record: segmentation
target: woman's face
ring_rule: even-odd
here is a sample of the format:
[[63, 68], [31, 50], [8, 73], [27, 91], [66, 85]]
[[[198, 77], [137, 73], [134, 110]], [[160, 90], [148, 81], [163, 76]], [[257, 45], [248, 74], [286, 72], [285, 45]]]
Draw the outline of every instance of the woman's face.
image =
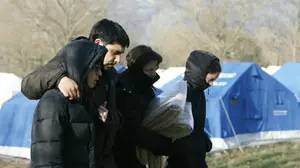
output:
[[143, 67], [143, 72], [148, 76], [152, 78], [154, 78], [156, 75], [156, 71], [158, 68], [158, 61], [154, 60], [153, 60], [149, 62]]
[[215, 73], [208, 73], [206, 76], [206, 83], [210, 85], [208, 86], [212, 86], [214, 81], [219, 77], [220, 73], [221, 72], [217, 72]]
[[88, 74], [88, 87], [92, 89], [93, 88], [95, 87], [97, 83], [100, 78], [101, 75], [102, 77], [101, 67], [97, 65], [94, 65], [94, 66], [90, 72]]

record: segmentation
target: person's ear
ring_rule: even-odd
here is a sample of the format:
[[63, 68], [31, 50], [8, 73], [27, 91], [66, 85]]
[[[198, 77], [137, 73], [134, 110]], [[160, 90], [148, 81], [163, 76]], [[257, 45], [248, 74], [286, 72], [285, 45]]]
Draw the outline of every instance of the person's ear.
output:
[[97, 40], [96, 38], [94, 42], [99, 45], [103, 45], [103, 44], [100, 38], [97, 38]]

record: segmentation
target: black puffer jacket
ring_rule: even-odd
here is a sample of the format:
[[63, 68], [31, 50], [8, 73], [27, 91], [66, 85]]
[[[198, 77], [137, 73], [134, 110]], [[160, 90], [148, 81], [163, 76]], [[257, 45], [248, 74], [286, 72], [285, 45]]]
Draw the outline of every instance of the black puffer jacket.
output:
[[142, 72], [127, 69], [120, 76], [117, 85], [117, 104], [118, 108], [122, 114], [124, 119], [124, 127], [119, 131], [117, 139], [116, 148], [116, 161], [119, 168], [140, 168], [145, 167], [138, 162], [136, 155], [136, 147], [141, 147], [160, 155], [167, 155], [170, 150], [171, 143], [171, 139], [163, 136], [143, 126], [142, 125], [144, 114], [147, 110], [150, 102], [154, 97], [153, 83], [159, 79], [158, 75], [153, 79], [149, 77]]
[[32, 130], [31, 159], [30, 167], [33, 168], [43, 167], [48, 168], [88, 168], [105, 167], [109, 168], [114, 167], [109, 164], [103, 165], [104, 162], [100, 162], [96, 157], [98, 152], [104, 155], [107, 149], [104, 148], [107, 144], [109, 136], [104, 125], [97, 128], [102, 134], [101, 145], [103, 148], [96, 147], [96, 135], [95, 124], [100, 122], [100, 120], [96, 118], [97, 112], [91, 105], [90, 96], [91, 91], [87, 85], [87, 74], [94, 64], [102, 60], [107, 51], [106, 48], [95, 44], [87, 40], [78, 40], [70, 43], [59, 52], [60, 59], [66, 63], [65, 65], [66, 74], [77, 83], [78, 83], [81, 91], [81, 100], [69, 101], [56, 89], [49, 90], [43, 95], [36, 108], [33, 121]]
[[[93, 92], [88, 93], [90, 99], [89, 103], [91, 104], [90, 107], [96, 108], [103, 104], [107, 100], [107, 107], [109, 111], [109, 120], [107, 124], [104, 125], [105, 129], [100, 121], [95, 122], [95, 126], [96, 134], [95, 136], [96, 148], [102, 149], [104, 143], [105, 143], [105, 152], [100, 152], [100, 150], [96, 150], [96, 157], [97, 163], [101, 163], [106, 165], [114, 163], [114, 141], [117, 130], [121, 127], [122, 118], [119, 112], [116, 107], [115, 83], [117, 78], [117, 74], [116, 69], [112, 68], [109, 70], [105, 70], [99, 84], [96, 87]], [[67, 64], [62, 52], [60, 51], [57, 55], [45, 65], [38, 68], [34, 71], [23, 78], [22, 83], [22, 92], [27, 98], [32, 99], [39, 99], [49, 90], [57, 88], [57, 84], [62, 77], [68, 75], [67, 70]], [[91, 41], [84, 37], [79, 37], [72, 41], [84, 41], [88, 43]], [[103, 139], [103, 131], [106, 132], [109, 140]], [[81, 55], [82, 59], [85, 59], [84, 55]], [[109, 166], [113, 168], [115, 166]], [[107, 142], [103, 142], [104, 140]]]
[[192, 111], [194, 119], [194, 129], [192, 133], [188, 136], [181, 139], [177, 140], [173, 143], [173, 152], [168, 160], [168, 168], [177, 168], [186, 167], [188, 168], [197, 167], [200, 165], [205, 165], [205, 158], [206, 152], [210, 151], [212, 147], [212, 144], [204, 130], [206, 114], [206, 100], [205, 96], [204, 91], [209, 86], [206, 82], [207, 69], [212, 62], [218, 58], [210, 53], [201, 50], [197, 50], [192, 52], [188, 58], [186, 65], [185, 77], [184, 77], [188, 84], [187, 102], [191, 102], [192, 106]]

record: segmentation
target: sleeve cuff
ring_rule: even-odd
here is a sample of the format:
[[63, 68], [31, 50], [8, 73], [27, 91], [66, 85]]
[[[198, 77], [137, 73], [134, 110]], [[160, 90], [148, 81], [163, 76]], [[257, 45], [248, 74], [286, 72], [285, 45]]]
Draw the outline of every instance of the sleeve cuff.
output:
[[58, 88], [58, 86], [62, 78], [66, 76], [64, 73], [61, 77], [60, 76], [56, 83], [56, 88]]

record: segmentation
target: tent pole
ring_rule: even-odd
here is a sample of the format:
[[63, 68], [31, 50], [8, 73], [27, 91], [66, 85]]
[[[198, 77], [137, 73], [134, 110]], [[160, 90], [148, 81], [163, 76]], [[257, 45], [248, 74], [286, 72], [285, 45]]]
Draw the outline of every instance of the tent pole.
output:
[[233, 132], [235, 138], [238, 144], [238, 147], [241, 152], [244, 153], [244, 152], [240, 144], [240, 142], [238, 138], [232, 123], [230, 118], [229, 115], [229, 114], [224, 103], [222, 98], [220, 98], [221, 103], [224, 110], [230, 126]]
[[212, 136], [212, 135], [205, 127], [204, 130], [211, 138]]

